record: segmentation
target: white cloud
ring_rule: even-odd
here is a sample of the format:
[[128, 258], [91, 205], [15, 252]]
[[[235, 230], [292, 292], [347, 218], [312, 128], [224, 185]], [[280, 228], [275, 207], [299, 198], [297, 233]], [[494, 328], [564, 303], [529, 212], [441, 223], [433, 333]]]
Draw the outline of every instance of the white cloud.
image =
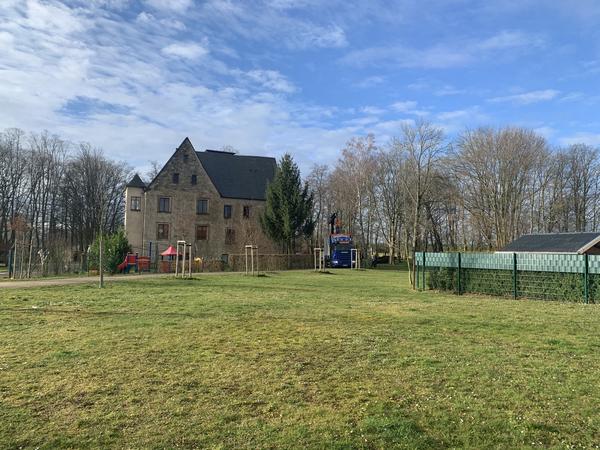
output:
[[559, 140], [562, 145], [585, 144], [593, 146], [600, 146], [600, 133], [582, 132], [578, 132], [571, 136], [565, 137]]
[[145, 4], [157, 10], [165, 12], [171, 12], [182, 13], [186, 11], [193, 4], [193, 0], [145, 0]]
[[[156, 11], [141, 13], [131, 22], [122, 21], [120, 17], [87, 2], [72, 8], [53, 0], [43, 2], [30, 0], [31, 8], [19, 2], [9, 9], [0, 3], [0, 43], [2, 50], [0, 77], [0, 123], [3, 127], [19, 127], [29, 131], [49, 130], [73, 141], [85, 140], [104, 148], [108, 155], [139, 167], [151, 159], [165, 161], [184, 136], [189, 136], [199, 149], [208, 147], [219, 148], [226, 144], [232, 145], [242, 152], [277, 156], [291, 150], [304, 170], [316, 159], [329, 162], [352, 134], [364, 132], [367, 124], [343, 125], [335, 129], [328, 121], [340, 114], [350, 114], [333, 108], [291, 101], [286, 94], [297, 91], [296, 86], [278, 71], [260, 68], [260, 60], [252, 61], [254, 69], [249, 71], [233, 67], [216, 57], [226, 45], [216, 37], [211, 37], [210, 51], [206, 40], [196, 30], [195, 41], [177, 40], [177, 35], [161, 29], [160, 21], [167, 17]], [[186, 66], [176, 66], [171, 58], [185, 58]], [[153, 27], [150, 40], [148, 27]]]
[[197, 43], [189, 42], [183, 42], [179, 43], [174, 43], [162, 48], [161, 52], [165, 55], [175, 57], [186, 59], [197, 59], [204, 56], [208, 54], [208, 50], [203, 46]]
[[553, 128], [549, 126], [540, 126], [533, 129], [534, 132], [542, 136], [547, 139], [549, 139], [556, 135], [556, 130]]
[[543, 47], [545, 40], [539, 35], [515, 31], [502, 31], [502, 32], [483, 40], [475, 45], [475, 48], [485, 51], [510, 49], [522, 47]]
[[272, 90], [284, 93], [292, 93], [296, 91], [296, 87], [277, 71], [271, 70], [253, 70], [246, 73], [246, 76], [263, 87]]
[[136, 18], [136, 22], [142, 24], [156, 27], [160, 27], [161, 30], [169, 32], [172, 31], [182, 31], [186, 29], [186, 27], [184, 23], [176, 19], [170, 18], [164, 18], [160, 19], [153, 15], [153, 14], [146, 11], [142, 11]]
[[522, 105], [526, 105], [545, 101], [549, 101], [555, 99], [560, 93], [560, 91], [553, 89], [547, 89], [545, 90], [538, 90], [526, 92], [518, 94], [496, 97], [490, 99], [489, 101], [497, 103], [500, 102], [508, 102], [517, 104]]
[[320, 29], [318, 28], [312, 29], [306, 36], [307, 42], [312, 43], [318, 47], [343, 47], [348, 44], [344, 30], [340, 27], [336, 25], [329, 27]]
[[387, 46], [365, 48], [360, 50], [353, 50], [339, 60], [344, 64], [360, 67], [371, 66], [382, 66], [410, 68], [442, 69], [456, 67], [460, 67], [501, 54], [512, 56], [519, 50], [530, 50], [538, 48], [544, 44], [542, 36], [515, 31], [503, 31], [482, 40], [458, 40], [454, 42], [446, 42], [420, 48], [411, 47], [404, 44], [395, 44]]
[[354, 84], [356, 87], [364, 88], [368, 88], [376, 86], [381, 84], [385, 82], [385, 77], [381, 76], [369, 76], [359, 81]]
[[379, 115], [383, 114], [387, 111], [386, 110], [375, 106], [364, 106], [359, 110], [363, 113], [371, 115]]
[[569, 102], [581, 100], [585, 98], [585, 95], [581, 92], [572, 92], [562, 96], [559, 100], [562, 102]]
[[479, 106], [472, 106], [466, 108], [441, 112], [435, 115], [435, 125], [439, 126], [448, 134], [456, 133], [467, 127], [474, 127], [482, 125], [486, 123], [490, 120], [489, 116], [483, 112]]
[[275, 4], [262, 4], [258, 5], [252, 2], [235, 2], [224, 0], [205, 0], [200, 10], [200, 15], [208, 27], [217, 24], [228, 32], [242, 38], [253, 41], [264, 41], [286, 46], [293, 49], [341, 48], [348, 44], [345, 32], [342, 26], [331, 22], [330, 17], [313, 19], [299, 16], [290, 11], [289, 2], [279, 2]]
[[456, 88], [450, 85], [444, 85], [438, 89], [433, 92], [433, 94], [440, 97], [458, 95], [465, 94], [467, 91], [463, 89]]
[[425, 116], [429, 114], [429, 112], [425, 110], [417, 108], [418, 104], [416, 101], [399, 101], [392, 104], [391, 108], [397, 112], [413, 115], [420, 116]]
[[417, 102], [415, 101], [399, 101], [391, 105], [393, 109], [399, 112], [407, 112], [417, 107]]

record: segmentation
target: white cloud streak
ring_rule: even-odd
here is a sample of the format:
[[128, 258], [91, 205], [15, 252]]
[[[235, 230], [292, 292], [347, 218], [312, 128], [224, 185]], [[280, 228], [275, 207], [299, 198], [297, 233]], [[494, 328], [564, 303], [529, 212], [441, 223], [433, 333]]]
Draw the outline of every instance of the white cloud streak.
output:
[[495, 103], [504, 102], [508, 102], [520, 105], [526, 105], [553, 100], [560, 94], [560, 91], [553, 89], [548, 89], [544, 90], [536, 90], [512, 95], [495, 97], [488, 100]]
[[518, 31], [503, 31], [482, 40], [460, 40], [417, 48], [411, 47], [404, 44], [367, 48], [350, 52], [340, 59], [341, 63], [352, 66], [360, 67], [373, 66], [409, 68], [442, 69], [466, 66], [475, 62], [489, 58], [493, 55], [511, 53], [539, 48], [544, 45], [544, 39], [538, 35], [529, 34]]

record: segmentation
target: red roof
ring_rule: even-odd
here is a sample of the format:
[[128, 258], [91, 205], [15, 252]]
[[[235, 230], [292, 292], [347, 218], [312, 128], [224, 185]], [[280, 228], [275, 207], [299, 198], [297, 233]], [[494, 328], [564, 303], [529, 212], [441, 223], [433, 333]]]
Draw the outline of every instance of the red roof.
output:
[[165, 251], [161, 253], [161, 256], [175, 256], [177, 255], [177, 251], [176, 250], [173, 246], [169, 246]]

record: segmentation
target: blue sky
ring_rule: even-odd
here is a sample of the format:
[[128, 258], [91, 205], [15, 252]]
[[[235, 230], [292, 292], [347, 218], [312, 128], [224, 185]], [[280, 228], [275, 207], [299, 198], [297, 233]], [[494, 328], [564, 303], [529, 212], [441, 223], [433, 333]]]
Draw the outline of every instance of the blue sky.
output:
[[86, 140], [143, 172], [150, 160], [165, 161], [186, 135], [198, 149], [232, 146], [242, 153], [278, 156], [290, 151], [306, 172], [312, 163], [333, 163], [349, 138], [373, 132], [381, 145], [399, 133], [401, 124], [423, 118], [443, 128], [450, 138], [467, 127], [517, 125], [534, 128], [556, 146], [579, 142], [600, 145], [600, 119], [597, 113], [600, 100], [600, 2], [592, 0], [564, 1], [523, 0], [489, 1], [451, 0], [352, 1], [274, 0], [252, 1], [197, 0], [1, 0], [0, 5], [0, 128], [19, 127], [33, 132], [48, 129], [74, 141]]

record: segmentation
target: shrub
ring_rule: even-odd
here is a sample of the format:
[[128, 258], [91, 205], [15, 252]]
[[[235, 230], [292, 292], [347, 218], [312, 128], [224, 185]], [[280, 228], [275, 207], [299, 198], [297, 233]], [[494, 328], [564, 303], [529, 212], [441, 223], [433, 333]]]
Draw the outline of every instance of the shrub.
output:
[[[103, 235], [103, 266], [104, 270], [113, 273], [117, 273], [117, 267], [124, 259], [127, 253], [131, 252], [131, 247], [123, 230], [121, 230], [111, 235]], [[99, 270], [99, 236], [97, 236], [90, 250], [89, 259], [90, 269]]]

